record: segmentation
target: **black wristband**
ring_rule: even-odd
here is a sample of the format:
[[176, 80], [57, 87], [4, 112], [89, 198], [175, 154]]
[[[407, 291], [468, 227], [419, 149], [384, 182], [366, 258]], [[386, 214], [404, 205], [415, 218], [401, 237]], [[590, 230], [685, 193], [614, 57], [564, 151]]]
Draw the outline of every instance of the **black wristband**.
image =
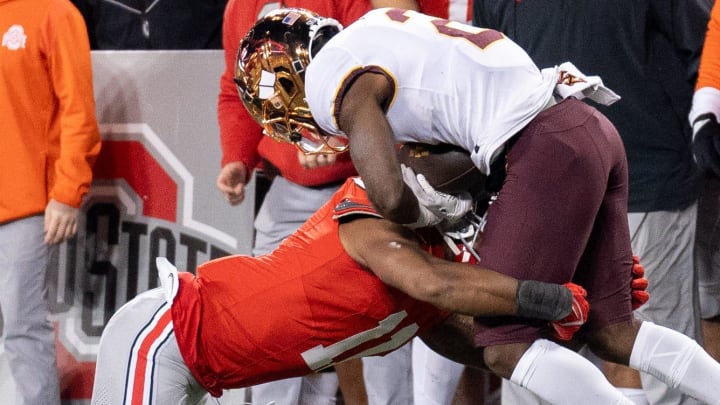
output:
[[517, 316], [547, 320], [558, 320], [563, 318], [571, 312], [572, 308], [573, 295], [569, 289], [561, 285], [531, 280], [522, 280], [518, 282], [517, 295]]

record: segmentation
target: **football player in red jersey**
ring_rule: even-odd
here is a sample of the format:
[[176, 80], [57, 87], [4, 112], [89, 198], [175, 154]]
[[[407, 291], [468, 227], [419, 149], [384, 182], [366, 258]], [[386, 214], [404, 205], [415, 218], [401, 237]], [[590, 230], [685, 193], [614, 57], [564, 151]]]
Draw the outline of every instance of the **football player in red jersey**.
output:
[[[463, 21], [467, 21], [467, 10], [471, 2], [467, 0], [422, 1], [408, 0], [266, 0], [249, 1], [229, 0], [225, 9], [223, 29], [223, 45], [225, 57], [225, 69], [220, 79], [220, 92], [218, 98], [218, 119], [222, 152], [221, 168], [215, 184], [231, 205], [241, 204], [245, 197], [245, 186], [250, 180], [255, 166], [262, 160], [263, 175], [260, 179], [272, 179], [256, 219], [253, 255], [264, 254], [274, 249], [281, 240], [292, 232], [336, 190], [344, 179], [357, 173], [348, 155], [320, 154], [309, 156], [299, 154], [295, 149], [263, 137], [262, 130], [242, 106], [234, 81], [235, 60], [239, 43], [253, 23], [270, 11], [282, 7], [302, 7], [333, 18], [346, 25], [350, 24], [371, 8], [392, 7], [415, 9], [441, 17], [457, 17]], [[369, 404], [412, 405], [409, 348], [382, 358], [376, 357], [363, 359]], [[279, 405], [298, 405], [303, 401], [321, 405], [333, 402], [336, 388], [324, 382], [326, 375], [316, 375], [313, 381], [296, 379], [252, 388], [252, 402], [256, 405], [263, 405], [272, 400]], [[356, 371], [352, 362], [346, 362], [336, 369], [345, 402], [349, 405], [363, 404], [364, 389], [357, 382], [345, 384], [345, 376]]]
[[[416, 7], [415, 0], [228, 0], [223, 21], [223, 44], [225, 59], [225, 69], [220, 79], [220, 90], [218, 98], [218, 120], [222, 153], [221, 167], [215, 184], [231, 206], [241, 204], [245, 198], [245, 187], [253, 177], [253, 170], [262, 162], [257, 185], [270, 183], [257, 212], [254, 228], [253, 255], [261, 255], [272, 251], [281, 241], [295, 230], [327, 200], [346, 178], [357, 174], [349, 156], [337, 156], [333, 154], [306, 156], [290, 146], [274, 142], [262, 136], [262, 129], [244, 109], [234, 82], [235, 60], [239, 43], [254, 22], [270, 11], [282, 7], [303, 7], [336, 19], [343, 24], [350, 24], [374, 6]], [[300, 405], [304, 403], [327, 405], [335, 403], [338, 382], [346, 405], [385, 404], [392, 400], [393, 405], [411, 405], [411, 381], [408, 377], [409, 349], [407, 353], [399, 352], [382, 359], [367, 359], [373, 363], [366, 367], [367, 393], [356, 376], [363, 373], [361, 360], [346, 362], [336, 368], [337, 383], [328, 372], [300, 379], [296, 378], [252, 388], [252, 405], [265, 405], [272, 400], [278, 405]], [[233, 396], [245, 394], [234, 392]]]
[[[440, 337], [463, 339], [459, 330], [471, 327], [470, 316], [451, 315], [451, 311], [469, 315], [516, 315], [551, 320], [550, 332], [564, 339], [577, 330], [589, 312], [582, 288], [571, 283], [566, 286], [532, 281], [521, 281], [472, 265], [440, 259], [427, 252], [445, 242], [430, 229], [420, 234], [381, 218], [370, 203], [359, 179], [352, 178], [311, 218], [272, 253], [260, 257], [232, 256], [207, 262], [197, 268], [197, 275], [177, 271], [164, 259], [157, 260], [162, 287], [141, 294], [119, 309], [105, 328], [100, 343], [92, 401], [93, 405], [197, 403], [206, 393], [221, 395], [223, 389], [242, 387], [312, 373], [348, 359], [391, 352], [416, 335], [430, 335], [431, 346], [438, 348]], [[480, 366], [482, 357], [472, 352], [471, 335], [466, 335], [464, 361]], [[438, 325], [451, 334], [431, 335]]]
[[[629, 281], [632, 255], [627, 217], [627, 163], [621, 139], [610, 122], [595, 109], [578, 99], [585, 98], [608, 104], [619, 98], [595, 76], [586, 76], [571, 64], [540, 70], [521, 48], [501, 33], [399, 9], [372, 10], [346, 29], [305, 11], [289, 9], [266, 17], [250, 31], [240, 50], [236, 83], [249, 111], [271, 137], [292, 143], [307, 153], [349, 152], [372, 201], [385, 218], [414, 227], [460, 220], [470, 205], [468, 200], [440, 195], [422, 184], [412, 171], [401, 168], [394, 154], [394, 144], [410, 142], [447, 143], [467, 149], [479, 169], [491, 176], [501, 173], [497, 198], [490, 207], [478, 250], [483, 266], [520, 279], [555, 281], [582, 280], [593, 308], [582, 336], [599, 357], [645, 372], [696, 398], [713, 403], [719, 402], [720, 366], [695, 341], [675, 331], [633, 318], [630, 293], [624, 287]], [[491, 318], [475, 317], [475, 343], [484, 349], [484, 359], [491, 370], [553, 403], [626, 403], [621, 393], [613, 389], [588, 398], [588, 393], [597, 389], [592, 363], [541, 338], [539, 326], [517, 317]], [[557, 393], [552, 381], [576, 381]], [[338, 136], [350, 142], [339, 147], [333, 142]]]

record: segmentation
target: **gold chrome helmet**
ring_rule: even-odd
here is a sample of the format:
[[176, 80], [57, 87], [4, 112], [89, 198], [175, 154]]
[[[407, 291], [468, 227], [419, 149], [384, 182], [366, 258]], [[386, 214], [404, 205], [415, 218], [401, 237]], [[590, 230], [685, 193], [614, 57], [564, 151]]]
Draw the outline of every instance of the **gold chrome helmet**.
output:
[[240, 98], [252, 117], [264, 128], [264, 133], [277, 141], [292, 143], [306, 154], [323, 153], [336, 153], [346, 151], [347, 145], [331, 146], [325, 136], [321, 134], [306, 102], [304, 87], [304, 77], [307, 66], [321, 44], [342, 30], [341, 24], [334, 19], [322, 17], [313, 12], [298, 8], [286, 8], [272, 11], [255, 23], [240, 44], [236, 58], [235, 79]]

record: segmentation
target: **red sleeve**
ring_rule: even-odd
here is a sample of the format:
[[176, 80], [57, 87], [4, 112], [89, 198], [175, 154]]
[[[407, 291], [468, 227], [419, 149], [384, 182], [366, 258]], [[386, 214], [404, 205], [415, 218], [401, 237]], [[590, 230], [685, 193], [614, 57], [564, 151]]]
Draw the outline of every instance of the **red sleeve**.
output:
[[449, 18], [449, 14], [448, 10], [449, 4], [449, 0], [418, 0], [418, 4], [420, 12], [440, 18], [447, 19]]
[[339, 20], [343, 26], [347, 26], [358, 19], [366, 13], [372, 8], [370, 2], [365, 0], [359, 1], [350, 1], [337, 2], [339, 8], [337, 17], [333, 17]]
[[245, 34], [252, 26], [256, 20], [258, 10], [254, 7], [248, 7], [247, 2], [231, 0], [226, 5], [223, 26], [223, 44], [225, 59], [225, 69], [220, 80], [220, 91], [218, 99], [218, 117], [222, 154], [222, 166], [229, 162], [242, 161], [250, 171], [255, 167], [259, 161], [257, 147], [263, 136], [261, 128], [247, 112], [238, 95], [234, 80], [234, 73], [236, 54], [238, 46]]

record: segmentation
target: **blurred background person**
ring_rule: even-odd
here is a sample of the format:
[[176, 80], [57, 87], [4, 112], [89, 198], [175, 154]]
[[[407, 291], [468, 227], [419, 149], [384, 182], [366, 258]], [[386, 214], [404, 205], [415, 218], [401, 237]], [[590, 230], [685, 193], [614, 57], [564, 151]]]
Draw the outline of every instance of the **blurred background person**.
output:
[[71, 0], [82, 13], [86, 22], [92, 50], [187, 49], [222, 49], [222, 17], [227, 0], [172, 0], [139, 1], [133, 0]]
[[15, 405], [60, 405], [60, 399], [53, 326], [48, 319], [46, 272], [50, 255], [56, 252], [58, 244], [75, 235], [80, 205], [91, 183], [93, 164], [99, 152], [101, 143], [95, 114], [89, 44], [85, 25], [79, 11], [67, 0], [16, 0], [0, 2], [0, 133], [0, 260], [0, 308], [2, 312], [4, 347], [16, 388]]
[[[549, 67], [570, 59], [581, 70], [601, 77], [604, 83], [621, 96], [621, 100], [609, 107], [597, 106], [616, 126], [624, 142], [629, 165], [629, 221], [633, 251], [643, 262], [649, 284], [650, 301], [634, 313], [636, 317], [676, 330], [702, 343], [697, 278], [693, 260], [699, 179], [691, 148], [691, 129], [687, 122], [710, 5], [710, 0], [675, 1], [648, 1], [597, 0], [579, 3], [565, 0], [511, 1], [473, 0], [473, 25], [500, 30], [525, 49], [540, 67]], [[604, 363], [604, 370], [609, 379], [636, 403], [693, 404], [698, 402], [664, 386], [654, 378], [612, 363]], [[505, 382], [503, 389], [503, 404], [534, 403], [514, 395], [515, 387]]]
[[693, 149], [696, 160], [704, 175], [703, 191], [698, 206], [698, 215], [695, 254], [696, 266], [698, 270], [701, 313], [705, 348], [716, 359], [720, 359], [720, 126], [717, 121], [720, 116], [720, 4], [715, 3], [711, 12], [702, 53], [696, 88], [693, 99], [693, 104], [689, 119], [693, 129]]

